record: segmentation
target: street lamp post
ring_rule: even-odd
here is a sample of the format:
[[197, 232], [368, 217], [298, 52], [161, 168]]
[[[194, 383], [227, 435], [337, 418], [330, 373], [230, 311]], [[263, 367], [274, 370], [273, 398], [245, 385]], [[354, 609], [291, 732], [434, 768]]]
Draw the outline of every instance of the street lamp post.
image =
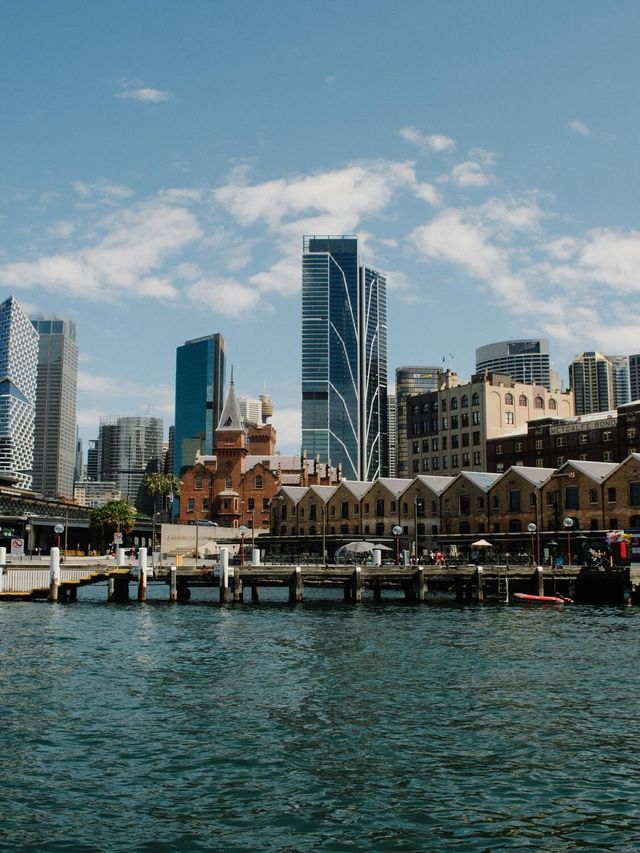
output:
[[[531, 550], [530, 563], [533, 567], [534, 563], [534, 535], [537, 529], [537, 525], [534, 523], [528, 523], [527, 529], [531, 535]], [[536, 565], [538, 561], [538, 556], [536, 553]]]
[[57, 523], [54, 527], [54, 532], [56, 533], [57, 539], [57, 546], [59, 550], [60, 548], [60, 535], [64, 532], [65, 528], [63, 524], [61, 523]]
[[322, 523], [322, 561], [325, 566], [327, 563], [326, 538], [326, 505], [323, 503], [321, 507]]
[[419, 502], [423, 500], [422, 496], [417, 493], [414, 497], [414, 553], [416, 565], [418, 562], [418, 514]]
[[396, 564], [399, 565], [400, 563], [400, 536], [402, 533], [402, 526], [396, 525], [392, 528], [392, 532], [396, 538]]
[[244, 525], [239, 528], [239, 532], [241, 537], [240, 556], [240, 567], [244, 566], [244, 542], [245, 536], [248, 532], [248, 528]]
[[566, 517], [563, 521], [563, 525], [567, 532], [567, 539], [568, 561], [568, 565], [572, 565], [571, 550], [571, 529], [574, 523], [572, 517]]

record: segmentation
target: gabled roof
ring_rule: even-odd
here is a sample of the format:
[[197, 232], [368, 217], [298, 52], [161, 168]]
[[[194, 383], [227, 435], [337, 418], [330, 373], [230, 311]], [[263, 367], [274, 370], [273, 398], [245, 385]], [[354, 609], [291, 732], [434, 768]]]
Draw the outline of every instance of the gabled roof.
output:
[[536, 487], [542, 486], [552, 475], [556, 469], [552, 468], [548, 468], [524, 466], [519, 466], [515, 465], [510, 467], [500, 476], [505, 477], [509, 474], [515, 473], [520, 475]]
[[486, 472], [472, 472], [462, 471], [453, 479], [457, 480], [462, 477], [467, 479], [479, 488], [485, 492], [503, 475], [498, 473]]
[[413, 481], [412, 479], [396, 478], [379, 478], [379, 479], [371, 482], [368, 486], [381, 485], [397, 498], [409, 487]]
[[365, 481], [355, 481], [343, 480], [338, 487], [341, 487], [347, 490], [355, 499], [360, 500], [371, 486], [371, 482]]
[[229, 389], [220, 419], [217, 427], [217, 431], [244, 431], [239, 405], [236, 393], [233, 378], [230, 383]]
[[308, 487], [296, 486], [284, 486], [279, 490], [279, 494], [282, 493], [296, 505], [308, 490]]
[[453, 476], [432, 475], [418, 475], [415, 479], [433, 492], [438, 495], [452, 482], [454, 478]]
[[308, 487], [308, 492], [313, 493], [318, 497], [325, 503], [327, 502], [335, 491], [337, 487], [334, 485], [315, 485], [315, 484]]
[[618, 467], [619, 463], [607, 462], [602, 462], [575, 460], [568, 460], [557, 470], [560, 472], [569, 465], [600, 484]]

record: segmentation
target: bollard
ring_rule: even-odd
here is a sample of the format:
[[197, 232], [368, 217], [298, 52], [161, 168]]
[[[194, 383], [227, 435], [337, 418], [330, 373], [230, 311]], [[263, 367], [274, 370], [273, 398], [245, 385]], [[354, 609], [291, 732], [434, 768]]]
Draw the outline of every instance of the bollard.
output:
[[424, 574], [424, 567], [419, 567], [416, 571], [413, 578], [414, 594], [417, 601], [424, 602], [426, 593], [426, 584]]
[[372, 554], [372, 564], [375, 566], [382, 566], [382, 553], [381, 549], [373, 549]]
[[352, 589], [351, 599], [353, 603], [359, 603], [362, 599], [362, 582], [361, 567], [356, 566], [352, 575], [351, 585]]
[[219, 549], [220, 551], [219, 567], [220, 569], [220, 584], [219, 597], [220, 603], [228, 603], [229, 587], [229, 573], [228, 569], [229, 549], [225, 547]]
[[476, 594], [478, 603], [482, 603], [484, 600], [484, 587], [483, 568], [478, 565], [476, 572]]
[[60, 549], [56, 547], [52, 547], [50, 551], [50, 585], [49, 602], [58, 602], [61, 575], [60, 568]]
[[543, 567], [539, 565], [536, 569], [536, 576], [537, 594], [543, 597], [544, 593], [544, 580]]
[[252, 551], [251, 565], [255, 566], [259, 566], [261, 563], [261, 553], [259, 549], [255, 548]]
[[139, 586], [138, 587], [138, 601], [146, 601], [147, 589], [147, 547], [140, 547], [138, 554]]
[[406, 566], [406, 565], [410, 565], [410, 554], [409, 550], [403, 550], [402, 553], [402, 564]]
[[173, 565], [170, 568], [170, 602], [178, 602], [177, 583], [177, 567]]
[[300, 603], [303, 599], [303, 584], [300, 566], [296, 566], [290, 580], [289, 589], [289, 601], [292, 603]]
[[116, 567], [120, 568], [125, 566], [125, 548], [118, 546], [116, 554]]

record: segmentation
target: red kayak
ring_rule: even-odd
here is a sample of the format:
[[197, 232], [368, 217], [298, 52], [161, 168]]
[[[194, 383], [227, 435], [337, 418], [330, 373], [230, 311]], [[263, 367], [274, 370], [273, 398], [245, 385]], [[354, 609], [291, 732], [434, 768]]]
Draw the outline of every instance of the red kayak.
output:
[[517, 601], [528, 603], [557, 604], [573, 603], [572, 599], [558, 594], [549, 596], [547, 595], [534, 595], [522, 593], [514, 593], [513, 598]]

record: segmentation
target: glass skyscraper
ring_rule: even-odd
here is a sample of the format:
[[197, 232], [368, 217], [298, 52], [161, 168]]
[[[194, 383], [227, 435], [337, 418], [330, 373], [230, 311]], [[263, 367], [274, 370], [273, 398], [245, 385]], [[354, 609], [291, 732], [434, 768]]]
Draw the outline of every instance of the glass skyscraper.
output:
[[76, 462], [76, 408], [78, 361], [78, 348], [76, 342], [76, 327], [73, 321], [52, 317], [38, 317], [31, 321], [39, 336], [39, 345], [35, 426], [33, 477], [33, 489], [46, 495], [73, 497]]
[[370, 480], [388, 475], [387, 347], [386, 279], [381, 273], [358, 264], [358, 245], [356, 236], [317, 237], [305, 236], [303, 246], [302, 283], [302, 450], [312, 457], [320, 456], [320, 461], [342, 464], [343, 474], [347, 479]]
[[224, 338], [220, 333], [188, 341], [177, 349], [176, 371], [174, 451], [174, 463], [173, 472], [178, 478], [183, 468], [192, 466], [197, 452], [212, 454], [215, 433], [222, 411], [224, 399], [225, 365]]
[[559, 384], [553, 381], [549, 352], [548, 339], [527, 339], [497, 342], [480, 347], [476, 350], [476, 373], [486, 372], [509, 374], [515, 381], [527, 384], [538, 384], [550, 390], [557, 390], [551, 386]]
[[101, 418], [99, 430], [100, 480], [114, 482], [123, 499], [135, 506], [139, 511], [149, 514], [153, 513], [153, 499], [142, 486], [145, 474], [161, 472], [163, 441], [163, 420], [158, 418], [133, 416], [135, 417]]
[[32, 481], [35, 407], [38, 365], [38, 334], [15, 298], [11, 296], [0, 305], [0, 470], [10, 475], [16, 484], [24, 488], [30, 488]]
[[396, 380], [396, 410], [397, 414], [396, 425], [397, 442], [396, 449], [396, 476], [403, 478], [409, 477], [408, 452], [408, 436], [407, 432], [408, 418], [406, 403], [408, 397], [414, 395], [437, 389], [439, 377], [442, 369], [440, 366], [404, 366], [396, 368], [395, 372]]

